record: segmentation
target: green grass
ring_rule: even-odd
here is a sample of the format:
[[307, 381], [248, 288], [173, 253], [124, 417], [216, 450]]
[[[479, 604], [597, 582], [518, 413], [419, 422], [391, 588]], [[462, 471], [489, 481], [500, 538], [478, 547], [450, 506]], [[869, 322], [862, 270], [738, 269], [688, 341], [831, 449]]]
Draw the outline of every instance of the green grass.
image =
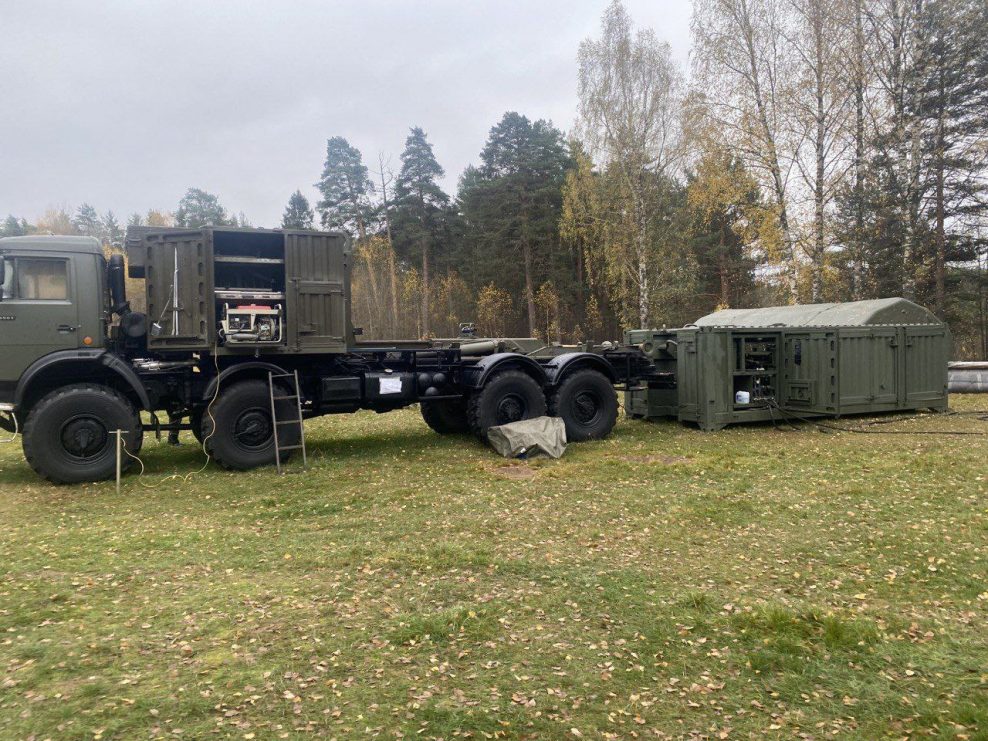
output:
[[[178, 450], [147, 440], [144, 477], [128, 476], [118, 497], [112, 483], [64, 488], [47, 486], [29, 470], [17, 444], [0, 448], [0, 739], [412, 737], [421, 738], [772, 738], [988, 737], [988, 437], [871, 435], [744, 426], [709, 435], [671, 423], [621, 422], [608, 441], [572, 446], [561, 461], [533, 461], [527, 479], [471, 439], [438, 437], [411, 411], [331, 417], [309, 423], [310, 469], [279, 476], [271, 469], [236, 475], [211, 468], [196, 476], [202, 457], [190, 439]], [[879, 430], [949, 429], [988, 432], [988, 423], [970, 415], [897, 420]], [[958, 411], [988, 410], [986, 398], [954, 397]]]

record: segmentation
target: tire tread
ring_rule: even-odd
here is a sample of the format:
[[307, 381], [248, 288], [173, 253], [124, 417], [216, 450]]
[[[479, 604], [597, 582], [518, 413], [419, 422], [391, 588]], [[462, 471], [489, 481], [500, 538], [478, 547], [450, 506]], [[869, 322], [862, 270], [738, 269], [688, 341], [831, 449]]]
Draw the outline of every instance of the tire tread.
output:
[[[550, 415], [562, 418], [567, 427], [567, 438], [569, 442], [580, 442], [595, 439], [602, 439], [608, 436], [617, 420], [618, 412], [617, 397], [609, 380], [598, 371], [588, 368], [571, 372], [549, 395], [548, 406]], [[570, 389], [581, 384], [590, 382], [599, 383], [599, 379], [603, 380], [613, 397], [613, 412], [603, 430], [588, 433], [574, 428], [571, 422], [567, 420], [563, 404], [563, 399]]]
[[[143, 440], [143, 427], [141, 423], [139, 412], [134, 406], [122, 393], [108, 386], [92, 383], [79, 383], [60, 387], [50, 392], [39, 400], [31, 409], [25, 422], [22, 437], [22, 446], [26, 460], [33, 470], [44, 479], [56, 484], [80, 483], [58, 475], [46, 469], [41, 459], [45, 457], [45, 450], [37, 450], [39, 442], [33, 438], [38, 417], [48, 408], [67, 396], [81, 392], [97, 393], [124, 405], [131, 411], [133, 428], [136, 432], [135, 440], [126, 447], [135, 453], [141, 449]], [[125, 456], [121, 467], [124, 472], [134, 463], [130, 456]]]

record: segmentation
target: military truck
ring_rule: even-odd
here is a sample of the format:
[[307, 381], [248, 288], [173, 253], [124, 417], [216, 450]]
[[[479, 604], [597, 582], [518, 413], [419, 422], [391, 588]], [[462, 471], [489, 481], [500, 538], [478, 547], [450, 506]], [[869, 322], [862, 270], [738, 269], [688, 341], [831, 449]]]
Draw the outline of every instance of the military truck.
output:
[[[603, 352], [569, 351], [536, 357], [524, 352], [503, 352], [491, 341], [426, 342], [418, 341], [363, 342], [352, 324], [350, 284], [351, 256], [347, 236], [330, 232], [211, 228], [193, 229], [128, 229], [125, 254], [106, 257], [98, 241], [87, 237], [31, 236], [0, 239], [0, 427], [21, 433], [25, 457], [37, 473], [55, 483], [90, 482], [115, 475], [115, 430], [122, 430], [127, 451], [137, 455], [146, 431], [191, 430], [214, 461], [228, 469], [243, 470], [272, 463], [298, 445], [303, 418], [368, 409], [382, 413], [419, 403], [424, 421], [439, 434], [472, 433], [483, 439], [489, 427], [548, 414], [563, 418], [570, 442], [608, 436], [618, 416], [615, 385], [650, 374], [651, 361], [636, 348], [615, 348]], [[143, 312], [132, 309], [125, 294], [125, 269], [130, 278], [144, 278]]]

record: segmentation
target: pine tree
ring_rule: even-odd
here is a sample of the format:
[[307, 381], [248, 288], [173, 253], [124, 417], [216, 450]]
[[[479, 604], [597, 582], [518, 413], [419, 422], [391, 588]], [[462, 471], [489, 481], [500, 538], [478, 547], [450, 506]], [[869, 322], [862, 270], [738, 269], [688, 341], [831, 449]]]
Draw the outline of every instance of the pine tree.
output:
[[78, 234], [85, 236], [90, 236], [102, 239], [103, 235], [103, 224], [95, 208], [91, 205], [87, 203], [83, 203], [77, 210], [75, 215], [72, 219], [72, 224]]
[[316, 206], [320, 214], [322, 227], [329, 229], [341, 229], [356, 234], [362, 241], [367, 235], [367, 224], [371, 206], [369, 197], [375, 187], [368, 176], [368, 168], [363, 164], [361, 153], [342, 137], [334, 137], [327, 140], [326, 158], [321, 179], [316, 185], [323, 197]]
[[988, 30], [988, 8], [983, 0], [941, 0], [925, 4], [918, 18], [920, 40], [915, 73], [915, 113], [922, 136], [922, 190], [924, 194], [922, 212], [928, 237], [922, 251], [923, 272], [920, 277], [920, 291], [931, 298], [935, 311], [943, 317], [946, 307], [947, 263], [974, 259], [980, 240], [965, 227], [988, 213], [984, 197], [985, 153], [971, 146], [972, 142], [985, 140], [988, 135], [988, 55], [983, 40]]
[[102, 218], [102, 228], [104, 241], [112, 247], [121, 248], [123, 239], [123, 232], [112, 210], [108, 210]]
[[175, 213], [175, 222], [177, 226], [185, 228], [199, 228], [205, 226], [223, 226], [231, 223], [217, 196], [197, 188], [189, 188], [179, 203], [179, 207]]
[[480, 263], [475, 285], [494, 281], [523, 298], [528, 333], [535, 335], [538, 323], [536, 291], [545, 280], [552, 280], [557, 290], [571, 297], [576, 268], [561, 246], [558, 227], [562, 212], [562, 190], [567, 170], [572, 163], [561, 132], [544, 119], [533, 122], [516, 112], [508, 112], [491, 130], [481, 155], [482, 167], [464, 173], [460, 187], [461, 208], [477, 252], [476, 261]]
[[405, 148], [401, 156], [402, 166], [395, 183], [393, 212], [391, 224], [396, 249], [399, 253], [417, 258], [421, 265], [421, 331], [424, 336], [430, 335], [432, 272], [439, 248], [448, 241], [444, 240], [450, 198], [437, 182], [445, 173], [437, 160], [423, 130], [413, 126], [405, 143]]
[[306, 197], [302, 194], [300, 190], [296, 190], [291, 196], [285, 210], [282, 220], [282, 229], [291, 229], [308, 230], [313, 228], [313, 224], [314, 214]]
[[764, 224], [772, 221], [762, 203], [758, 185], [737, 157], [726, 148], [712, 147], [702, 155], [688, 179], [687, 194], [690, 246], [697, 258], [699, 278], [696, 314], [707, 313], [718, 305], [725, 307], [743, 305], [745, 297], [752, 289], [755, 261], [751, 258], [754, 247], [764, 236]]
[[19, 219], [10, 214], [5, 220], [0, 228], [0, 236], [4, 237], [21, 236], [28, 234], [28, 226], [25, 220]]
[[988, 30], [988, 8], [978, 0], [940, 0], [904, 8], [867, 5], [869, 26], [881, 30], [873, 39], [874, 74], [880, 82], [881, 97], [871, 105], [878, 113], [864, 142], [863, 164], [853, 187], [847, 185], [838, 199], [838, 238], [845, 247], [843, 269], [848, 276], [844, 283], [852, 287], [844, 294], [859, 297], [905, 295], [930, 304], [940, 316], [949, 315], [948, 265], [973, 259], [985, 243], [982, 239], [984, 217], [988, 214], [984, 184], [988, 152], [975, 144], [988, 136], [988, 54], [982, 41]]

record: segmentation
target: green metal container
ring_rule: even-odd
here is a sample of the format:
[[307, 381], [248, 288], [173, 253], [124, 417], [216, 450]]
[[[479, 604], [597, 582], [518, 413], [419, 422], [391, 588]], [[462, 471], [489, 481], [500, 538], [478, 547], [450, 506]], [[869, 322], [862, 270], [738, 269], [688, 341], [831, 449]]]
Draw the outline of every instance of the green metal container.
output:
[[950, 349], [949, 329], [929, 311], [902, 298], [856, 302], [723, 311], [705, 316], [689, 327], [673, 330], [636, 330], [626, 333], [625, 341], [638, 346], [657, 361], [664, 355], [675, 356], [675, 389], [642, 386], [625, 392], [626, 411], [630, 416], [647, 418], [674, 417], [712, 431], [733, 423], [827, 416], [836, 417], [854, 414], [947, 407], [947, 365]]
[[[191, 230], [141, 228], [128, 230], [129, 276], [145, 279], [148, 315], [161, 329], [153, 328], [148, 338], [148, 349], [159, 351], [173, 350], [202, 351], [217, 347], [217, 322], [225, 305], [250, 305], [257, 301], [284, 309], [286, 341], [262, 349], [265, 354], [314, 353], [346, 353], [353, 345], [349, 295], [350, 264], [347, 237], [339, 233], [206, 227]], [[239, 351], [229, 345], [216, 349], [220, 355]], [[240, 352], [253, 352], [255, 348], [242, 348]]]

